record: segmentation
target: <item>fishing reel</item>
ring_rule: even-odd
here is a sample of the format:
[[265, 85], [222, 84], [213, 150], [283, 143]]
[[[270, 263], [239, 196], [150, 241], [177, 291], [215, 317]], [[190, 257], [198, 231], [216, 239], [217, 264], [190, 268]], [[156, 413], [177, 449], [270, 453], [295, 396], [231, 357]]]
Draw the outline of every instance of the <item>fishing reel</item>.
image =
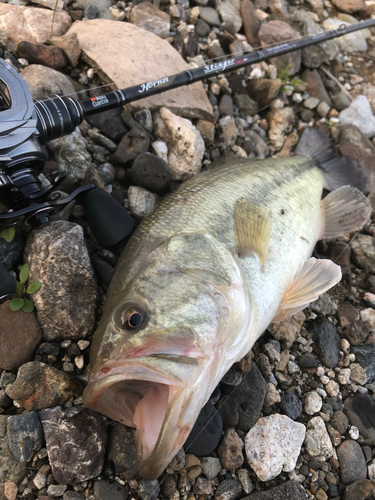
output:
[[55, 96], [34, 103], [27, 85], [20, 75], [6, 62], [0, 58], [0, 203], [6, 207], [5, 213], [0, 213], [0, 229], [17, 224], [26, 222], [34, 228], [49, 222], [51, 216], [57, 213], [73, 200], [81, 197], [90, 226], [99, 243], [106, 248], [113, 248], [122, 243], [134, 229], [134, 222], [126, 210], [108, 193], [92, 184], [81, 187], [72, 192], [68, 197], [61, 199], [59, 194], [54, 192], [64, 179], [66, 174], [60, 173], [47, 185], [43, 185], [40, 176], [48, 157], [45, 145], [48, 141], [71, 133], [82, 121], [85, 115], [84, 110], [79, 101], [67, 96]]

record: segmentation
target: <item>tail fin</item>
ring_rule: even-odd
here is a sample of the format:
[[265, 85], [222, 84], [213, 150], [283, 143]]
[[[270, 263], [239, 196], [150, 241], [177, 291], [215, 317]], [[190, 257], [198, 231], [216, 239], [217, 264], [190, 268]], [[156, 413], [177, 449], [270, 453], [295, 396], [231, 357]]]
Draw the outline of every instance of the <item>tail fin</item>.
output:
[[364, 192], [368, 192], [368, 179], [359, 166], [356, 161], [349, 157], [340, 157], [332, 144], [331, 140], [323, 133], [311, 127], [307, 127], [304, 131], [295, 150], [295, 154], [307, 157], [316, 163], [324, 173], [326, 184], [326, 188], [331, 191], [343, 186], [349, 185], [355, 187]]

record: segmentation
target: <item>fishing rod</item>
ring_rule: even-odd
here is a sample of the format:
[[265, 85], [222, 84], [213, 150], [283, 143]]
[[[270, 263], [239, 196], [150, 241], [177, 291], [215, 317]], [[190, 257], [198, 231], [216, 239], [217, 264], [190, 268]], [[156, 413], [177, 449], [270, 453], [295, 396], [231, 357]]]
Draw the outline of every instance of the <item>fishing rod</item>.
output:
[[62, 210], [66, 205], [77, 197], [82, 197], [88, 221], [93, 232], [100, 244], [106, 248], [113, 248], [125, 241], [136, 225], [126, 210], [109, 194], [91, 184], [79, 187], [65, 199], [61, 199], [55, 191], [65, 178], [65, 173], [60, 173], [44, 188], [39, 177], [49, 156], [44, 145], [49, 141], [70, 134], [88, 116], [122, 106], [134, 101], [209, 78], [215, 75], [235, 70], [301, 49], [363, 29], [375, 26], [375, 20], [370, 19], [351, 25], [342, 24], [339, 28], [264, 48], [248, 54], [215, 62], [211, 61], [207, 65], [123, 89], [111, 91], [100, 96], [80, 101], [70, 95], [62, 96], [57, 95], [33, 102], [28, 86], [21, 76], [6, 62], [0, 58], [0, 201], [9, 209], [4, 213], [0, 213], [0, 229], [25, 221], [35, 228], [50, 221], [50, 216]]

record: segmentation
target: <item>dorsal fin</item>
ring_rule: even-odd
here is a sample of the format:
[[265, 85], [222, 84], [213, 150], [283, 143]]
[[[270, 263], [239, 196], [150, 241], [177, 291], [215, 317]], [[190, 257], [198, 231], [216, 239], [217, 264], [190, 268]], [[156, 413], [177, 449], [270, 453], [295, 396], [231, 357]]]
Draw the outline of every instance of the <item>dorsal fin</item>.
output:
[[264, 265], [269, 244], [271, 231], [271, 222], [267, 211], [262, 207], [244, 198], [240, 198], [236, 203], [235, 210], [235, 228], [239, 253], [239, 257], [245, 257], [253, 252], [257, 254], [262, 265]]
[[327, 189], [333, 190], [343, 186], [348, 185], [355, 187], [366, 193], [368, 190], [368, 180], [366, 176], [359, 167], [355, 160], [349, 157], [340, 157], [333, 146], [331, 141], [327, 135], [311, 127], [306, 127], [294, 152], [295, 154], [304, 156], [315, 162], [323, 171]]
[[341, 268], [330, 260], [326, 259], [319, 260], [312, 257], [300, 265], [295, 275], [294, 279], [286, 289], [278, 310], [272, 322], [281, 321], [294, 314], [304, 309], [310, 303], [317, 299], [323, 293], [339, 282], [341, 278]]

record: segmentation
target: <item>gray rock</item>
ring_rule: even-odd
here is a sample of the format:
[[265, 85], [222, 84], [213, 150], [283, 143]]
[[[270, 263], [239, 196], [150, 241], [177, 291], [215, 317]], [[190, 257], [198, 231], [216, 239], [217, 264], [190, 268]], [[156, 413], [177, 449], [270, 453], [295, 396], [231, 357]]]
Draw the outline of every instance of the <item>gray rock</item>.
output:
[[[338, 48], [334, 41], [327, 41], [322, 43], [308, 47], [302, 50], [302, 61], [305, 66], [309, 68], [317, 68], [325, 62], [328, 62], [334, 59], [338, 53]], [[323, 32], [322, 28], [315, 23], [308, 11], [298, 9], [294, 14], [292, 18], [294, 24], [303, 36], [314, 35]]]
[[366, 371], [367, 383], [372, 383], [375, 379], [375, 345], [373, 344], [357, 346], [351, 348], [351, 352], [356, 355], [356, 360]]
[[350, 439], [341, 443], [341, 444], [337, 449], [337, 454], [340, 465], [340, 473], [342, 484], [348, 485], [360, 479], [366, 479], [367, 475], [367, 468], [365, 459], [360, 445], [355, 441]]
[[321, 410], [322, 406], [322, 399], [320, 395], [315, 391], [311, 391], [306, 395], [305, 399], [305, 403], [304, 407], [305, 411], [308, 415], [313, 415]]
[[131, 176], [132, 180], [135, 184], [155, 193], [164, 194], [169, 190], [170, 182], [170, 177], [168, 165], [163, 159], [150, 153], [146, 152], [138, 156], [134, 162], [131, 169]]
[[16, 379], [16, 375], [12, 373], [5, 371], [4, 370], [1, 374], [0, 379], [0, 388], [4, 389], [4, 388], [13, 383]]
[[340, 435], [344, 435], [346, 431], [349, 426], [349, 424], [347, 416], [340, 410], [335, 410], [337, 411], [334, 411], [333, 415], [330, 421], [330, 425], [336, 429], [340, 434]]
[[113, 461], [116, 473], [120, 473], [127, 471], [136, 472], [137, 469], [136, 464], [136, 447], [134, 435], [134, 429], [126, 427], [121, 424], [117, 424], [112, 428], [108, 451], [108, 459]]
[[141, 187], [137, 186], [130, 186], [128, 193], [129, 204], [131, 213], [136, 219], [140, 220], [149, 215], [155, 208], [159, 199], [157, 195]]
[[39, 321], [43, 329], [43, 335], [46, 340], [51, 341], [63, 338], [68, 339], [80, 339], [89, 334], [95, 325], [95, 311], [97, 296], [97, 291], [95, 279], [90, 260], [86, 247], [82, 227], [77, 224], [62, 221], [52, 223], [37, 230], [29, 236], [25, 252], [25, 259], [30, 265], [30, 281], [39, 280], [42, 284], [42, 288], [32, 296], [38, 312]]
[[304, 105], [306, 108], [311, 110], [316, 108], [317, 107], [319, 103], [319, 99], [318, 99], [314, 97], [310, 97], [304, 101]]
[[215, 492], [215, 500], [235, 500], [240, 497], [243, 490], [241, 485], [237, 480], [233, 479], [226, 479], [220, 483]]
[[105, 480], [95, 481], [94, 488], [94, 494], [95, 500], [126, 500], [128, 496], [128, 492], [124, 486], [115, 481], [111, 483]]
[[231, 96], [227, 94], [224, 94], [221, 99], [219, 104], [219, 108], [220, 116], [229, 116], [233, 117], [233, 100]]
[[54, 479], [61, 484], [76, 484], [96, 477], [101, 471], [103, 467], [107, 434], [107, 423], [105, 417], [83, 407], [74, 407], [64, 410], [59, 407], [43, 410], [39, 413], [45, 435], [47, 452]]
[[245, 119], [249, 116], [253, 116], [254, 115], [258, 112], [259, 108], [258, 104], [247, 95], [245, 94], [235, 94], [234, 98], [234, 102], [239, 109], [240, 113], [240, 115], [244, 117]]
[[212, 479], [216, 477], [222, 469], [223, 468], [221, 462], [219, 458], [211, 457], [201, 457], [200, 460], [202, 469], [202, 473], [209, 479]]
[[317, 457], [318, 460], [326, 460], [333, 456], [333, 449], [332, 444], [323, 419], [318, 416], [310, 419], [310, 420], [307, 424], [307, 428], [305, 440], [305, 444], [307, 452], [313, 457]]
[[281, 400], [280, 407], [287, 416], [293, 420], [295, 420], [301, 415], [302, 411], [302, 403], [300, 399], [294, 394], [289, 393], [281, 394]]
[[375, 136], [375, 118], [372, 112], [371, 106], [367, 98], [363, 95], [359, 95], [352, 101], [349, 107], [340, 112], [339, 118], [341, 125], [350, 124], [357, 126], [367, 137], [371, 138]]
[[314, 320], [307, 323], [306, 327], [309, 332], [312, 332], [313, 346], [315, 352], [319, 360], [326, 366], [330, 368], [335, 368], [339, 362], [340, 356], [340, 344], [341, 340], [333, 324], [325, 318], [319, 317]]
[[293, 480], [291, 481], [289, 480], [284, 483], [274, 487], [265, 491], [261, 491], [255, 492], [249, 497], [245, 497], [246, 499], [251, 500], [306, 500], [307, 496], [304, 488], [298, 482]]
[[32, 96], [35, 101], [55, 94], [63, 95], [70, 94], [77, 99], [78, 97], [75, 92], [75, 88], [67, 76], [51, 68], [40, 65], [29, 65], [21, 71], [21, 75], [27, 83]]
[[207, 22], [202, 19], [198, 19], [197, 23], [195, 26], [195, 32], [197, 36], [201, 37], [205, 37], [210, 33], [211, 29], [211, 28]]
[[47, 494], [52, 497], [61, 497], [67, 488], [67, 486], [65, 485], [60, 485], [50, 484], [47, 489]]
[[148, 109], [142, 109], [144, 110], [137, 111], [134, 115], [135, 120], [144, 128], [147, 132], [152, 133], [153, 127], [153, 123], [151, 111]]
[[[361, 31], [357, 31], [345, 35], [341, 37], [336, 38], [334, 42], [341, 51], [352, 53], [360, 51], [367, 51], [367, 44], [365, 39]], [[338, 29], [340, 25], [350, 26], [350, 24], [342, 20], [329, 18], [324, 21], [323, 25], [326, 31], [334, 29]]]
[[63, 495], [63, 500], [85, 500], [85, 498], [83, 494], [79, 492], [73, 491], [66, 491]]
[[108, 150], [109, 152], [113, 152], [116, 151], [117, 147], [115, 143], [110, 139], [95, 131], [89, 128], [88, 133], [89, 137], [96, 143]]
[[325, 102], [329, 107], [333, 106], [331, 100], [325, 88], [322, 80], [317, 70], [310, 70], [308, 69], [303, 72], [301, 79], [307, 83], [306, 92], [312, 97], [316, 98], [321, 102]]
[[156, 497], [157, 499], [160, 489], [160, 488], [158, 480], [154, 480], [150, 481], [149, 480], [141, 479], [138, 484], [138, 494], [141, 499], [142, 500], [151, 500]]
[[162, 11], [152, 4], [148, 2], [143, 2], [134, 6], [131, 12], [130, 18], [130, 22], [143, 29], [148, 31], [161, 38], [166, 38], [169, 36], [170, 26], [170, 15]]
[[375, 441], [375, 399], [373, 396], [365, 395], [361, 395], [357, 397], [351, 397], [345, 400], [344, 406], [346, 415], [350, 423], [358, 428], [363, 437], [372, 441]]
[[368, 235], [360, 234], [350, 242], [350, 247], [352, 251], [352, 255], [355, 262], [359, 267], [364, 268], [371, 268], [375, 266], [375, 248], [373, 244], [372, 237]]
[[109, 185], [110, 184], [115, 180], [116, 172], [116, 171], [112, 164], [108, 163], [105, 163], [98, 166], [97, 170], [105, 185]]
[[25, 478], [27, 471], [27, 466], [26, 462], [20, 463], [15, 459], [9, 448], [7, 433], [7, 416], [0, 415], [0, 484], [9, 481], [19, 484]]
[[247, 434], [245, 440], [245, 448], [248, 461], [258, 478], [262, 481], [268, 481], [273, 479], [279, 475], [282, 471], [290, 472], [294, 470], [305, 436], [305, 426], [290, 419], [286, 415], [273, 414], [272, 416], [260, 418], [256, 424]]
[[[96, 16], [95, 17], [102, 19], [107, 19], [113, 21], [113, 17], [110, 10], [109, 9], [112, 5], [111, 1], [109, 0], [80, 0], [80, 4], [84, 7], [86, 14], [86, 12], [90, 6], [95, 7]], [[87, 15], [84, 16], [87, 17]]]
[[375, 491], [375, 481], [371, 480], [364, 479], [355, 482], [350, 485], [346, 487], [345, 492], [344, 500], [365, 500], [371, 497]]
[[0, 261], [9, 271], [18, 260], [22, 254], [26, 242], [24, 237], [20, 233], [16, 233], [15, 236], [11, 242], [8, 242], [4, 239], [0, 237]]
[[206, 22], [211, 26], [215, 26], [219, 27], [221, 23], [220, 24], [220, 19], [218, 14], [216, 10], [211, 7], [201, 7], [199, 8], [200, 14], [200, 18]]
[[338, 111], [341, 111], [349, 107], [351, 102], [350, 98], [348, 96], [345, 92], [341, 92], [335, 96], [332, 97], [333, 104], [334, 108]]
[[224, 25], [224, 29], [228, 30], [232, 34], [237, 33], [240, 29], [242, 25], [242, 20], [240, 12], [240, 0], [216, 0], [216, 9], [219, 13], [223, 21]]
[[40, 421], [36, 412], [33, 411], [27, 414], [10, 416], [8, 419], [8, 442], [11, 452], [18, 462], [27, 462], [31, 460], [34, 454], [42, 448], [44, 443], [44, 437], [42, 427]]
[[7, 395], [17, 402], [19, 406], [29, 411], [42, 409], [65, 403], [69, 399], [74, 396], [79, 396], [82, 392], [82, 387], [76, 379], [63, 372], [43, 363], [37, 361], [33, 361], [22, 365], [18, 372], [16, 381], [6, 387], [6, 391]]

